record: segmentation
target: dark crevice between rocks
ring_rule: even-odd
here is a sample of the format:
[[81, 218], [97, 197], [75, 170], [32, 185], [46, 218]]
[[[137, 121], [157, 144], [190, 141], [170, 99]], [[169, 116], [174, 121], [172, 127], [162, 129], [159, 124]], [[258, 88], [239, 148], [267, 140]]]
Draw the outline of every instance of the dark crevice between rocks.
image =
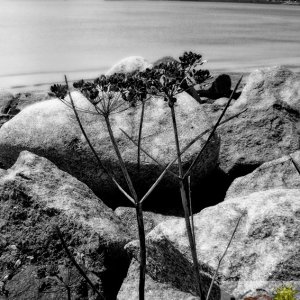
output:
[[245, 176], [250, 173], [251, 173], [262, 164], [260, 163], [256, 163], [258, 164], [236, 164], [228, 173], [229, 186], [236, 178], [240, 177]]
[[[221, 169], [217, 169], [203, 180], [199, 181], [192, 179], [192, 208], [194, 213], [197, 213], [206, 207], [215, 205], [223, 201], [227, 190], [231, 182], [229, 178]], [[177, 216], [183, 216], [183, 211], [179, 187], [168, 188], [164, 188], [164, 184], [162, 182], [153, 192], [149, 198], [147, 198], [143, 204], [143, 211], [150, 211], [166, 215]], [[129, 201], [125, 201], [124, 206], [128, 206]]]
[[[213, 206], [223, 201], [226, 195], [228, 189], [234, 180], [238, 177], [244, 176], [252, 172], [262, 164], [254, 164], [252, 165], [236, 165], [227, 175], [222, 169], [218, 168], [205, 178], [198, 181], [196, 178], [192, 179], [192, 205], [193, 213], [197, 213], [206, 207]], [[143, 205], [143, 210], [173, 216], [179, 216], [183, 217], [183, 211], [179, 187], [171, 188], [164, 186], [164, 181], [162, 181], [152, 193], [150, 197], [146, 199]], [[110, 205], [109, 200], [113, 197], [119, 198], [118, 203], [122, 203], [120, 206], [132, 207], [129, 201], [118, 192], [114, 196], [101, 194], [100, 197], [104, 203], [113, 209], [117, 208]], [[141, 196], [145, 194], [146, 190], [137, 190]]]
[[[113, 253], [108, 253], [105, 261], [105, 265], [110, 266], [103, 273], [100, 277], [103, 285], [103, 290], [105, 297], [105, 299], [110, 300], [117, 300], [117, 295], [125, 278], [126, 278], [130, 263], [130, 258], [127, 254]], [[121, 251], [124, 252], [124, 250]]]
[[[250, 164], [248, 165], [236, 165], [227, 175], [222, 169], [218, 168], [205, 178], [200, 181], [197, 181], [192, 188], [192, 205], [193, 213], [197, 213], [207, 207], [216, 205], [224, 200], [227, 191], [234, 180], [238, 177], [244, 176], [252, 172], [262, 164]], [[158, 187], [144, 203], [143, 208], [146, 211], [150, 211], [166, 215], [179, 216], [183, 217], [183, 212], [179, 188], [169, 189], [164, 190]]]

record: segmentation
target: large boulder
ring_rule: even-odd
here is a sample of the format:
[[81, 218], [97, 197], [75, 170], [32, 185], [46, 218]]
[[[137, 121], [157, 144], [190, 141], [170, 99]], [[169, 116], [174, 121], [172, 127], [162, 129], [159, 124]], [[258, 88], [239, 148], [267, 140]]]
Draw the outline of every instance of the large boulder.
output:
[[[57, 268], [60, 274], [64, 274], [68, 265], [73, 275], [78, 278], [76, 282], [82, 284], [80, 276], [69, 261], [56, 231], [56, 226], [60, 229], [70, 250], [98, 286], [102, 288], [102, 292], [109, 298], [115, 296], [126, 273], [129, 263], [128, 257], [124, 250], [124, 245], [129, 242], [132, 238], [120, 220], [86, 185], [65, 172], [61, 171], [52, 163], [46, 159], [35, 155], [24, 150], [12, 168], [0, 172], [0, 273], [6, 289], [11, 295], [21, 293], [24, 286], [31, 285], [26, 281], [30, 276], [21, 276], [31, 271], [42, 280], [46, 280], [46, 269]], [[38, 290], [31, 290], [30, 294], [36, 294]], [[57, 295], [53, 299], [61, 298]], [[14, 299], [26, 299], [15, 297]]]
[[[168, 283], [159, 282], [154, 280], [151, 276], [146, 273], [145, 286], [145, 299], [158, 300], [166, 299], [179, 300], [198, 300], [199, 298], [190, 293], [181, 291], [175, 288]], [[134, 259], [133, 259], [129, 268], [127, 276], [122, 285], [117, 298], [119, 300], [139, 300], [139, 289], [138, 291], [139, 283], [139, 263]]]
[[24, 108], [28, 106], [42, 101], [51, 99], [55, 98], [55, 96], [47, 91], [48, 90], [34, 90], [32, 91], [21, 92], [16, 94], [15, 93], [15, 98], [19, 99], [18, 100], [18, 104], [17, 107], [19, 110], [23, 110]]
[[54, 97], [50, 95], [45, 91], [40, 91], [24, 92], [13, 94], [9, 92], [0, 91], [0, 127], [27, 106], [28, 106], [34, 103], [53, 98]]
[[[10, 167], [15, 161], [22, 150], [27, 150], [47, 158], [53, 162], [61, 169], [71, 174], [88, 185], [98, 195], [104, 200], [109, 198], [109, 206], [114, 207], [130, 203], [120, 200], [120, 194], [106, 174], [102, 172], [78, 125], [72, 109], [57, 99], [37, 103], [27, 107], [11, 120], [3, 125], [0, 131], [0, 165], [4, 168]], [[166, 102], [159, 98], [154, 98], [146, 103], [143, 130], [142, 147], [160, 162], [161, 166], [159, 166], [142, 153], [140, 170], [137, 169], [137, 147], [120, 131], [120, 127], [137, 141], [141, 106], [131, 107], [118, 113], [113, 113], [110, 118], [114, 134], [127, 167], [139, 194], [143, 195], [159, 176], [164, 166], [168, 164], [176, 155], [176, 151], [170, 110]], [[74, 101], [80, 112], [80, 118], [90, 140], [106, 167], [113, 170], [122, 185], [126, 186], [119, 168], [117, 158], [108, 135], [105, 122], [102, 116], [81, 112], [89, 110], [95, 112], [88, 101], [79, 92], [73, 92]], [[202, 132], [211, 126], [210, 118], [193, 98], [186, 94], [180, 94], [175, 108], [181, 148]], [[194, 172], [193, 185], [197, 185], [202, 179], [216, 168], [219, 150], [219, 139], [216, 134], [203, 154]], [[172, 199], [171, 194], [178, 193], [178, 183], [176, 177], [168, 173], [155, 191], [156, 195], [168, 192], [165, 201]], [[201, 147], [206, 136], [196, 142], [182, 157], [185, 170]], [[172, 171], [177, 172], [178, 165], [174, 164]]]
[[152, 64], [150, 64], [147, 60], [142, 57], [138, 56], [131, 56], [121, 60], [111, 67], [106, 73], [106, 75], [111, 75], [115, 73], [130, 73], [136, 71], [144, 71], [148, 68], [152, 68]]
[[[239, 117], [234, 119], [222, 126], [219, 131], [221, 137], [220, 162], [220, 168], [232, 178], [235, 178], [247, 174], [263, 163], [272, 160], [276, 159], [293, 152], [299, 150], [299, 123], [300, 111], [298, 108], [300, 88], [300, 78], [292, 72], [282, 67], [274, 67], [255, 71], [248, 78], [247, 82], [239, 99], [229, 108], [225, 118], [229, 116], [240, 112], [247, 108]], [[214, 107], [210, 109], [215, 118], [217, 118]]]
[[288, 108], [295, 110], [300, 114], [300, 76], [296, 74], [284, 67], [268, 67], [270, 68], [259, 69], [252, 72], [249, 76], [246, 85], [243, 90], [241, 95], [232, 107], [232, 110], [240, 110], [245, 107], [252, 107], [258, 109], [266, 109], [275, 104], [279, 104]]
[[[293, 282], [299, 290], [300, 267], [299, 262], [300, 250], [300, 189], [273, 189], [267, 191], [257, 192], [241, 197], [232, 198], [217, 205], [203, 209], [200, 213], [194, 216], [194, 223], [199, 266], [203, 273], [212, 275], [216, 269], [218, 263], [228, 244], [238, 220], [242, 215], [239, 225], [227, 252], [219, 268], [217, 279], [220, 288], [237, 298], [249, 291], [254, 291], [260, 287], [272, 292], [276, 286]], [[190, 290], [195, 291], [191, 264], [192, 260], [184, 220], [176, 219], [161, 223], [145, 237], [148, 251], [148, 271], [152, 277], [159, 281], [168, 282], [182, 291]], [[125, 248], [138, 260], [138, 246], [137, 242], [131, 242]], [[208, 284], [207, 278], [203, 276], [203, 288]]]
[[299, 115], [279, 105], [263, 109], [255, 109], [249, 108], [238, 117], [233, 119], [219, 128], [218, 131], [221, 137], [221, 141], [220, 156], [219, 160], [221, 169], [227, 174], [234, 178], [244, 175], [252, 171], [257, 167], [265, 162], [273, 160], [298, 150], [300, 142], [299, 119]]
[[[264, 163], [256, 169], [251, 173], [245, 176], [239, 177], [235, 179], [227, 191], [225, 200], [237, 197], [245, 196], [254, 192], [264, 191], [276, 188], [289, 189], [300, 189], [300, 175], [296, 168], [297, 165], [300, 171], [300, 151], [291, 154], [269, 162]], [[296, 165], [295, 167], [294, 162]]]

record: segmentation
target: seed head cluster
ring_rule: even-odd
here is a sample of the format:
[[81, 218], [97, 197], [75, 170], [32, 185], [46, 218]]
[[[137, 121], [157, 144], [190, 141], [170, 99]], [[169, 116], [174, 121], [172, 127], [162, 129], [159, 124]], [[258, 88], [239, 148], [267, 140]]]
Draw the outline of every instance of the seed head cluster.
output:
[[[197, 84], [201, 84], [211, 77], [208, 70], [203, 70], [199, 68], [204, 62], [201, 55], [190, 51], [191, 52], [185, 52], [179, 57], [179, 61], [175, 60], [161, 63], [153, 68], [126, 74], [118, 73], [108, 76], [102, 75], [98, 77], [93, 81], [87, 81], [81, 80], [73, 83], [73, 87], [78, 90], [94, 105], [107, 101], [112, 104], [112, 98], [118, 97], [122, 99], [131, 106], [135, 106], [140, 101], [146, 101], [147, 97], [156, 96], [162, 97], [167, 101], [169, 105], [173, 105], [176, 101], [176, 95]], [[55, 94], [59, 99], [64, 99], [67, 93], [68, 89], [66, 85], [54, 84], [51, 88], [51, 92]], [[106, 102], [106, 107], [110, 106]]]

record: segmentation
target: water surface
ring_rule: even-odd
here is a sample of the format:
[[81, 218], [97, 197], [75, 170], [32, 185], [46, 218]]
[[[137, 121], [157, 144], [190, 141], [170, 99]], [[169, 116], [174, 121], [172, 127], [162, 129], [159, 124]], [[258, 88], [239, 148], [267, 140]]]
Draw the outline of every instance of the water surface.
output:
[[130, 55], [140, 55], [152, 61], [166, 55], [178, 56], [185, 50], [199, 51], [209, 61], [207, 67], [212, 70], [241, 71], [248, 71], [258, 67], [283, 64], [290, 65], [294, 70], [300, 71], [300, 6], [256, 4], [188, 2], [133, 1], [70, 0], [0, 0], [0, 87], [7, 87], [61, 81], [65, 72], [71, 79], [78, 79], [82, 77], [94, 77], [105, 71], [118, 60]]

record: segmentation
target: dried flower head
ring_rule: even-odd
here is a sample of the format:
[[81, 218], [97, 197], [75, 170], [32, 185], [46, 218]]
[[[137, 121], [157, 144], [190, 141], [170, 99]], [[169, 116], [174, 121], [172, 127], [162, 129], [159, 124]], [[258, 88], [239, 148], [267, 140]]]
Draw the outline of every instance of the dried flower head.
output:
[[64, 99], [66, 97], [68, 90], [67, 86], [65, 85], [55, 84], [50, 87], [51, 92], [55, 94], [56, 97], [60, 99]]

